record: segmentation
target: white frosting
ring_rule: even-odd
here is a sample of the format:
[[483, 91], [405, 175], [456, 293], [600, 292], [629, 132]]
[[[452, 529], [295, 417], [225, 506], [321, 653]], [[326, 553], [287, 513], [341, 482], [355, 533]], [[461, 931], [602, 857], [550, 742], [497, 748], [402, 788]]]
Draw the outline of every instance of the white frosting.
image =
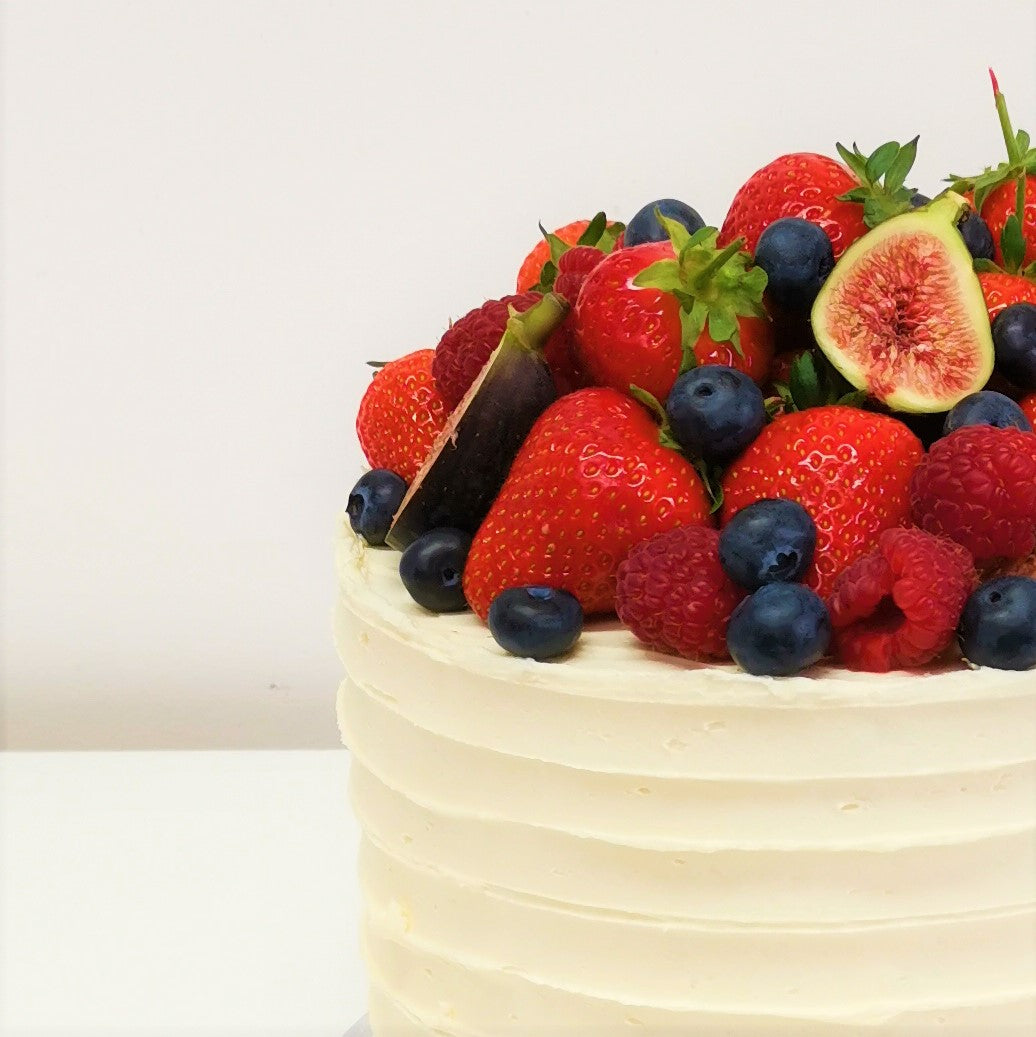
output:
[[431, 615], [411, 601], [397, 579], [398, 554], [365, 548], [343, 525], [337, 547], [341, 594], [334, 629], [348, 676], [338, 696], [342, 735], [354, 754], [351, 799], [365, 833], [360, 872], [366, 907], [364, 945], [372, 981], [371, 1012], [375, 1035], [444, 1034], [460, 1037], [586, 1033], [797, 1035], [979, 1033], [1006, 1037], [1036, 1032], [1036, 674], [964, 669], [876, 676], [822, 668], [784, 680], [750, 677], [731, 667], [703, 666], [649, 651], [615, 623], [592, 624], [569, 659], [543, 664], [507, 656], [472, 614]]

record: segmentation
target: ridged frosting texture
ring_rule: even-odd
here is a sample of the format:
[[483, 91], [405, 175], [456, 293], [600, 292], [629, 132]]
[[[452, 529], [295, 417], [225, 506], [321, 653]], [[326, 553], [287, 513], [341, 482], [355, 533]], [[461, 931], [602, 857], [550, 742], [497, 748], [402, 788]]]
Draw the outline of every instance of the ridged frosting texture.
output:
[[703, 666], [648, 651], [617, 624], [591, 624], [571, 658], [547, 664], [509, 657], [471, 614], [431, 615], [409, 600], [397, 577], [398, 554], [364, 547], [343, 524], [336, 547], [340, 594], [335, 623], [337, 645], [348, 675], [337, 697], [342, 738], [352, 751], [351, 801], [363, 829], [359, 875], [365, 903], [363, 946], [371, 981], [371, 1017], [376, 1037], [421, 1033], [481, 1037], [567, 1034], [840, 1035], [977, 1034], [1000, 1037], [1036, 1033], [1036, 674], [987, 670], [875, 675], [821, 669], [783, 680], [750, 677], [731, 667]]

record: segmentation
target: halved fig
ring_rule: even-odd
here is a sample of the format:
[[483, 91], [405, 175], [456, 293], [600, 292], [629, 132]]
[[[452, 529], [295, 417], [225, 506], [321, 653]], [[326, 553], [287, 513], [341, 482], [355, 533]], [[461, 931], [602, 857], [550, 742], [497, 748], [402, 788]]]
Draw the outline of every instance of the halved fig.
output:
[[385, 541], [401, 551], [428, 530], [449, 525], [474, 535], [499, 491], [519, 449], [539, 415], [556, 399], [554, 380], [543, 354], [544, 345], [566, 317], [569, 307], [562, 297], [551, 293], [521, 314], [512, 311], [500, 342], [450, 417], [402, 502]]
[[965, 199], [950, 191], [922, 208], [888, 219], [856, 242], [842, 255], [815, 301], [811, 319], [817, 343], [833, 364], [854, 387], [861, 389], [894, 410], [919, 413], [943, 412], [985, 385], [993, 371], [994, 354], [989, 321], [982, 290], [972, 268], [972, 258], [955, 226], [969, 206]]

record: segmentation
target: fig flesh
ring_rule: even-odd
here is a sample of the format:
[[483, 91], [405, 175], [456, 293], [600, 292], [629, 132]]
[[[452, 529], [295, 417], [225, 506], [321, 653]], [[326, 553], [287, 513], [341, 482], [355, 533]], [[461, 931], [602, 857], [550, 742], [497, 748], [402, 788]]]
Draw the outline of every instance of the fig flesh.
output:
[[502, 486], [515, 456], [539, 415], [557, 398], [553, 378], [542, 349], [569, 312], [564, 298], [549, 292], [542, 300], [520, 314], [512, 312], [498, 346], [451, 416], [400, 504], [385, 542], [401, 551], [430, 529], [449, 526], [474, 535]]
[[918, 413], [944, 412], [986, 384], [993, 369], [994, 353], [987, 310], [980, 285], [972, 269], [972, 258], [955, 226], [969, 206], [961, 196], [949, 192], [925, 206], [889, 219], [855, 242], [842, 256], [815, 300], [811, 320], [818, 346], [850, 383], [894, 410]]

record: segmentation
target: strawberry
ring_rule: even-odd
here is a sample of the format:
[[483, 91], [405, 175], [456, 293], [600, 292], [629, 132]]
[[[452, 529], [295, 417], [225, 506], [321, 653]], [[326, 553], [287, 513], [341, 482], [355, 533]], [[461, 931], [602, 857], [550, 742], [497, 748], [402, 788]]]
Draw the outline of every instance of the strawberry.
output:
[[368, 463], [374, 468], [388, 468], [409, 483], [413, 480], [446, 422], [449, 409], [436, 387], [432, 375], [432, 363], [435, 353], [433, 349], [422, 349], [388, 363], [377, 370], [360, 403], [356, 421], [358, 439]]
[[1007, 109], [1005, 97], [1000, 91], [995, 74], [989, 69], [994, 100], [1008, 156], [1007, 160], [994, 168], [987, 167], [980, 175], [970, 177], [950, 176], [955, 191], [974, 193], [974, 206], [989, 226], [993, 238], [995, 262], [1011, 273], [1016, 273], [1028, 264], [1036, 263], [1036, 148], [1031, 148], [1029, 135], [1024, 131], [1014, 132]]
[[839, 200], [839, 196], [861, 186], [848, 168], [831, 158], [816, 153], [795, 153], [781, 156], [754, 173], [736, 193], [720, 231], [718, 242], [722, 247], [742, 236], [748, 251], [753, 252], [764, 229], [779, 218], [796, 217], [808, 220], [822, 227], [831, 239], [836, 260], [850, 244], [867, 232], [863, 209], [856, 202]]
[[919, 439], [904, 425], [892, 417], [834, 404], [783, 415], [768, 425], [728, 470], [723, 482], [723, 523], [747, 505], [761, 499], [781, 497], [798, 501], [810, 513], [818, 530], [815, 560], [804, 581], [824, 598], [831, 591], [835, 578], [858, 558], [874, 548], [882, 531], [907, 523], [910, 512], [910, 480], [924, 453]]
[[752, 175], [736, 194], [719, 235], [719, 245], [725, 245], [739, 237], [745, 238], [745, 247], [754, 254], [760, 236], [767, 226], [780, 218], [795, 217], [807, 220], [821, 227], [831, 240], [836, 261], [849, 245], [886, 219], [910, 209], [913, 191], [903, 185], [916, 157], [917, 142], [916, 138], [903, 145], [895, 141], [884, 143], [869, 156], [862, 153], [854, 144], [851, 150], [838, 143], [836, 147], [845, 164], [817, 153], [797, 153], [780, 156]]
[[540, 227], [543, 237], [527, 255], [520, 268], [517, 279], [516, 292], [521, 293], [531, 290], [546, 291], [552, 287], [560, 255], [569, 248], [577, 246], [591, 246], [606, 254], [612, 252], [621, 240], [624, 224], [613, 221], [608, 221], [604, 213], [599, 211], [592, 220], [576, 220], [549, 233]]
[[739, 368], [759, 384], [766, 383], [773, 354], [772, 326], [760, 302], [767, 278], [763, 270], [749, 267], [749, 259], [736, 242], [721, 251], [715, 247], [716, 230], [706, 227], [691, 236], [681, 224], [663, 217], [671, 241], [649, 242], [610, 254], [590, 273], [581, 290], [575, 312], [575, 334], [578, 353], [593, 382], [627, 392], [633, 385], [664, 401], [679, 373], [701, 363], [720, 363]]
[[1017, 302], [1025, 302], [1036, 303], [1036, 282], [1026, 277], [1001, 271], [990, 270], [983, 272], [979, 272], [977, 276], [982, 289], [991, 323], [1002, 309]]
[[1020, 407], [1036, 431], [1036, 392], [1027, 396], [1020, 401]]
[[541, 584], [573, 593], [587, 614], [613, 612], [617, 568], [634, 544], [682, 524], [709, 525], [709, 504], [698, 473], [680, 454], [659, 444], [659, 429], [645, 409], [629, 397], [606, 387], [578, 391], [556, 401], [537, 421], [518, 454], [500, 492], [474, 538], [464, 572], [464, 593], [473, 610], [484, 619], [494, 598], [506, 588]]

